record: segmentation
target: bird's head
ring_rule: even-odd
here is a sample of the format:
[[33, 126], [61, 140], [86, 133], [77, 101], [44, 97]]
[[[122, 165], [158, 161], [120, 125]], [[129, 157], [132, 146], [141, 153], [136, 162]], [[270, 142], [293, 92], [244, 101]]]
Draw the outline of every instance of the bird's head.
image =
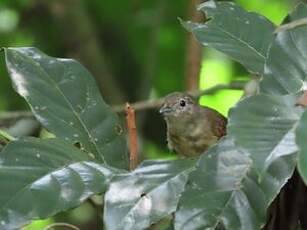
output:
[[193, 109], [195, 105], [195, 100], [189, 95], [185, 93], [175, 92], [166, 96], [163, 104], [159, 111], [165, 118], [176, 117], [180, 117], [191, 114], [193, 113]]

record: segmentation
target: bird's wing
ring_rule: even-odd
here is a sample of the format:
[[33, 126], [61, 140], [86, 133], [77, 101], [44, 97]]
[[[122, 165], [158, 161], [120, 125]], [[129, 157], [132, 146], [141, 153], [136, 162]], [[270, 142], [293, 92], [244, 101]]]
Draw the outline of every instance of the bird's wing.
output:
[[227, 118], [225, 117], [217, 111], [211, 108], [207, 107], [205, 107], [206, 112], [211, 125], [211, 128], [215, 136], [219, 139], [224, 136], [226, 135]]

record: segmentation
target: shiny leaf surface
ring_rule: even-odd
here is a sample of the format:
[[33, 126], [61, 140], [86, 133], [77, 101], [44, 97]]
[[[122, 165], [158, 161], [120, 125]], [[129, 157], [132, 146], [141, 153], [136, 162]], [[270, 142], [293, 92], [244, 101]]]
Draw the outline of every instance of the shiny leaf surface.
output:
[[302, 116], [298, 124], [296, 131], [296, 142], [298, 146], [299, 150], [298, 157], [298, 168], [299, 172], [303, 179], [306, 185], [307, 183], [307, 137], [307, 111], [305, 111]]
[[121, 168], [127, 168], [126, 144], [118, 118], [111, 110], [109, 106], [105, 104], [91, 75], [84, 67], [75, 60], [54, 58], [46, 55], [35, 48], [6, 48], [5, 52], [7, 68], [10, 74], [14, 87], [19, 94], [26, 99], [37, 119], [48, 129], [58, 137], [75, 142], [79, 142], [86, 151], [98, 161], [104, 163]]
[[188, 175], [193, 168], [195, 161], [188, 159], [183, 160], [169, 161], [146, 161], [131, 173], [118, 176], [115, 176], [105, 196], [105, 201], [104, 218], [106, 229], [110, 230], [121, 229], [130, 230], [146, 229], [153, 223], [158, 221], [172, 213], [176, 210], [177, 205], [180, 195], [184, 189]]
[[295, 166], [295, 155], [290, 155], [284, 156], [275, 161], [269, 168], [261, 181], [253, 167], [253, 162], [245, 152], [238, 150], [230, 138], [225, 138], [200, 158], [196, 170], [189, 175], [188, 183], [179, 203], [179, 208], [175, 215], [175, 230], [182, 230], [209, 229], [214, 229], [219, 225], [223, 225], [229, 230], [247, 230], [259, 230], [265, 222], [267, 208], [291, 175]]
[[247, 12], [242, 8], [231, 2], [217, 2], [210, 0], [200, 5], [199, 9], [205, 13], [208, 20], [206, 23], [202, 24], [190, 22], [183, 22], [183, 25], [195, 35], [198, 41], [204, 45], [212, 47], [226, 54], [246, 67], [251, 73], [262, 74], [264, 70], [264, 65], [268, 48], [273, 39], [273, 33], [275, 26], [268, 20], [262, 16], [251, 12]]
[[27, 223], [32, 219], [45, 218], [53, 215], [58, 212], [77, 206], [91, 195], [104, 192], [114, 170], [90, 161], [89, 157], [83, 152], [61, 140], [55, 139], [49, 139], [43, 140], [31, 138], [24, 139], [12, 142], [3, 149], [0, 154], [0, 229], [5, 230], [15, 229]]
[[297, 147], [295, 141], [294, 129], [301, 113], [301, 109], [295, 107], [296, 99], [298, 97], [291, 95], [287, 96], [257, 95], [256, 96], [250, 97], [240, 102], [230, 111], [229, 115], [228, 134], [234, 138], [236, 145], [237, 145], [245, 149], [250, 155], [254, 162], [254, 166], [261, 174], [275, 161], [282, 156], [291, 154], [297, 151]]
[[[295, 28], [279, 32], [276, 37], [271, 46], [268, 53], [268, 58], [265, 67], [265, 74], [260, 86], [260, 90], [265, 93], [274, 94], [279, 94], [298, 93], [304, 86], [304, 81], [306, 80], [307, 64], [307, 47], [306, 43], [307, 31], [307, 25], [303, 26], [299, 26]], [[307, 8], [306, 4], [300, 3], [291, 14], [286, 17], [288, 23], [289, 22], [307, 17]]]

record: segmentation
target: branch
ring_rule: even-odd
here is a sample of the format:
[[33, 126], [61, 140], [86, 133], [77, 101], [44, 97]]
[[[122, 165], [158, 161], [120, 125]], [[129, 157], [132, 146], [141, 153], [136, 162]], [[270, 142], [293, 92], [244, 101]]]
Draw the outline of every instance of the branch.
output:
[[[247, 82], [231, 82], [233, 83], [225, 84], [219, 84], [210, 88], [203, 90], [197, 90], [189, 92], [188, 93], [193, 96], [193, 97], [198, 98], [203, 95], [210, 95], [220, 90], [230, 89], [235, 90], [242, 90]], [[161, 98], [156, 100], [142, 101], [131, 104], [131, 105], [136, 111], [143, 110], [156, 109], [163, 105], [162, 104], [164, 100], [165, 99]], [[113, 111], [121, 113], [126, 109], [123, 105], [116, 105], [118, 106], [113, 106]]]
[[137, 132], [135, 121], [135, 112], [133, 108], [131, 107], [129, 103], [126, 103], [125, 110], [126, 114], [127, 126], [129, 137], [130, 158], [129, 163], [130, 161], [130, 169], [131, 171], [135, 169], [137, 167], [138, 161], [138, 153]]
[[293, 29], [297, 27], [307, 25], [307, 17], [302, 18], [297, 20], [295, 20], [289, 23], [279, 26], [274, 32], [276, 34], [283, 31]]
[[9, 111], [5, 112], [1, 112], [0, 115], [0, 120], [13, 120], [23, 118], [31, 118], [33, 117], [33, 113], [30, 111]]
[[[242, 82], [238, 81], [240, 82], [234, 82], [227, 84], [219, 84], [210, 88], [203, 90], [196, 90], [188, 93], [197, 98], [204, 95], [211, 95], [215, 93], [220, 90], [228, 90], [226, 89], [235, 90], [240, 90], [244, 89], [246, 82]], [[154, 109], [155, 109], [159, 108], [162, 104], [164, 100], [165, 99], [161, 98], [156, 100], [151, 100], [136, 102], [131, 104], [131, 107], [133, 107], [135, 111]], [[10, 120], [22, 118], [26, 118], [33, 117], [33, 114], [29, 111], [15, 111], [11, 112], [1, 112], [0, 115], [0, 120], [6, 120], [6, 119]], [[116, 105], [112, 106], [112, 108], [114, 112], [116, 112], [121, 113], [125, 111], [125, 105]]]
[[5, 131], [0, 129], [0, 138], [1, 138], [8, 141], [13, 141], [17, 139], [15, 138]]

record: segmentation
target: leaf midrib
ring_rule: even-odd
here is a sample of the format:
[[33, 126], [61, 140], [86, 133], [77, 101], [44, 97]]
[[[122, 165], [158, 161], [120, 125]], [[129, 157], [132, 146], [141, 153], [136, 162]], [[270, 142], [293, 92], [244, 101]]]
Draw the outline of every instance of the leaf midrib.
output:
[[[213, 229], [215, 229], [221, 220], [221, 216], [223, 216], [223, 214], [228, 207], [228, 206], [233, 199], [235, 192], [240, 191], [239, 187], [238, 189], [234, 189], [228, 192], [230, 193], [229, 197], [225, 203], [225, 204], [219, 213], [215, 218], [216, 220], [213, 226]], [[242, 176], [238, 181], [242, 182], [240, 184], [246, 179], [248, 172], [252, 165], [249, 163], [250, 164], [245, 164], [247, 165], [244, 173], [242, 173]], [[201, 215], [204, 212], [206, 212], [206, 210], [203, 210], [189, 218], [188, 219], [185, 223], [190, 222], [190, 220], [192, 220], [197, 216]]]
[[[40, 71], [40, 72], [50, 80], [55, 87], [55, 88], [63, 98], [65, 102], [71, 110], [73, 114], [77, 119], [81, 125], [81, 126], [87, 134], [90, 143], [94, 146], [98, 154], [95, 155], [104, 163], [106, 163], [105, 159], [102, 153], [103, 152], [100, 152], [99, 148], [96, 143], [92, 140], [92, 137], [89, 130], [87, 129], [86, 125], [78, 114], [73, 107], [68, 99], [53, 79], [53, 78], [49, 76], [42, 66], [41, 67], [40, 63], [36, 62], [31, 58], [24, 54], [17, 51], [14, 51], [17, 53], [22, 56], [27, 58], [30, 62], [37, 63], [40, 65], [35, 65]], [[59, 62], [57, 58], [53, 58], [48, 56], [48, 58], [53, 59], [55, 59], [57, 62], [63, 65], [63, 63]], [[36, 114], [36, 112], [37, 111], [33, 110], [34, 114]]]
[[52, 170], [51, 171], [52, 168], [47, 172], [43, 175], [41, 175], [33, 180], [33, 181], [20, 188], [18, 192], [11, 198], [0, 207], [0, 211], [5, 209], [5, 207], [21, 193], [25, 191], [27, 189], [34, 183], [42, 178], [51, 174], [57, 171], [62, 170], [65, 168], [66, 168], [73, 164], [81, 164], [87, 162], [87, 160], [84, 160], [80, 161], [76, 161], [66, 162], [68, 163], [60, 167], [56, 168], [55, 168]]
[[[161, 186], [167, 183], [177, 177], [178, 177], [183, 174], [188, 173], [188, 171], [192, 171], [193, 169], [193, 167], [189, 167], [191, 168], [188, 168], [184, 170], [177, 174], [174, 174], [174, 175], [170, 177], [162, 183], [146, 192], [146, 194], [150, 194], [151, 193]], [[140, 202], [143, 198], [141, 197], [129, 211], [122, 219], [124, 220], [122, 221], [121, 222], [119, 226], [123, 226], [122, 225], [124, 221], [131, 212], [138, 206]], [[166, 216], [162, 216], [161, 219], [164, 217]]]
[[232, 34], [226, 30], [225, 30], [221, 27], [217, 26], [217, 28], [223, 32], [228, 35], [235, 40], [239, 41], [240, 42], [246, 46], [255, 53], [261, 58], [265, 61], [265, 59], [266, 59], [264, 55], [263, 55], [259, 52], [255, 49], [257, 48], [255, 48], [248, 43], [241, 39], [240, 39]]

